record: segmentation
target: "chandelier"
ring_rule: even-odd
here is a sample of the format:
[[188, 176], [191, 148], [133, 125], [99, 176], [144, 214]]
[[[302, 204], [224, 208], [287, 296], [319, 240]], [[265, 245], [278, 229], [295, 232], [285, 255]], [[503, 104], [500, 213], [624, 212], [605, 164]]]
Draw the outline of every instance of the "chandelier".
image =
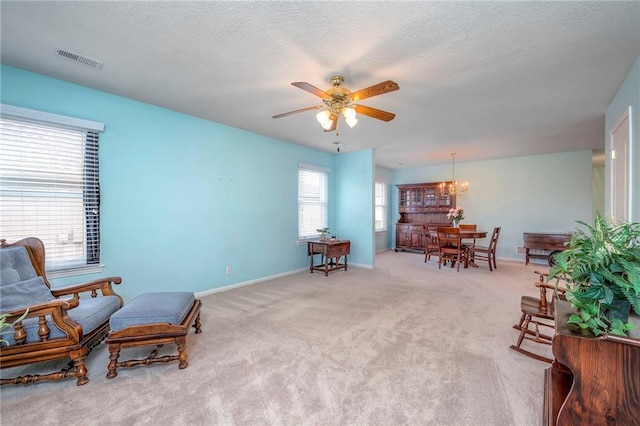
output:
[[440, 193], [442, 197], [456, 196], [460, 196], [464, 195], [468, 191], [469, 183], [465, 181], [466, 182], [460, 182], [456, 181], [455, 176], [455, 157], [456, 153], [451, 153], [452, 159], [452, 178], [449, 183], [443, 182], [439, 185]]

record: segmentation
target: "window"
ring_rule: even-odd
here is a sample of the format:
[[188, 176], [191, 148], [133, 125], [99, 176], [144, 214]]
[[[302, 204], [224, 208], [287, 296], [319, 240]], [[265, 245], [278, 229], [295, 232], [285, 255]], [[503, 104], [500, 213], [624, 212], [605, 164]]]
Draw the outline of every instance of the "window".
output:
[[10, 243], [31, 235], [40, 238], [46, 246], [47, 271], [58, 271], [57, 276], [91, 272], [99, 266], [100, 259], [98, 137], [104, 126], [98, 123], [4, 105], [1, 105], [0, 126], [0, 235]]
[[387, 231], [387, 222], [386, 218], [387, 206], [387, 198], [386, 194], [387, 190], [387, 186], [385, 182], [379, 181], [375, 181], [375, 232], [383, 231]]
[[327, 227], [328, 220], [327, 219], [328, 204], [327, 200], [328, 186], [328, 169], [306, 164], [300, 164], [298, 175], [298, 240], [314, 238], [320, 235], [317, 229]]

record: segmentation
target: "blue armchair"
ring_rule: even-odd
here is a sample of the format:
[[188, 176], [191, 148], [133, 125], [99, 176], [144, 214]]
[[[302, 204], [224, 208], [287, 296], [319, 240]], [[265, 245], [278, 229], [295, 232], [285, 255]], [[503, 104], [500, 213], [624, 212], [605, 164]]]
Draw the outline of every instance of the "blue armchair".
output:
[[[0, 365], [2, 369], [51, 360], [69, 358], [70, 364], [60, 371], [45, 374], [28, 375], [12, 378], [2, 378], [0, 384], [25, 384], [46, 380], [77, 379], [77, 386], [89, 382], [85, 358], [90, 351], [105, 338], [109, 330], [109, 317], [124, 305], [122, 298], [113, 291], [112, 285], [121, 283], [121, 277], [110, 277], [68, 287], [51, 289], [45, 273], [45, 247], [40, 239], [29, 237], [11, 244], [0, 239], [0, 314], [7, 314], [7, 323], [16, 322], [11, 330], [2, 336], [3, 341], [0, 345]], [[26, 310], [26, 316], [19, 320]]]

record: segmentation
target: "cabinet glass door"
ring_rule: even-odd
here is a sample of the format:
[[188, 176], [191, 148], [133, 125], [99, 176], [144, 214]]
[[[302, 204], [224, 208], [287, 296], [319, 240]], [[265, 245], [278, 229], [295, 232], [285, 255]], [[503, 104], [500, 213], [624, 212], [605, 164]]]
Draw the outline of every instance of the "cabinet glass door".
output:
[[435, 207], [437, 204], [437, 195], [436, 188], [434, 187], [427, 187], [424, 191], [425, 194], [424, 205], [428, 207]]

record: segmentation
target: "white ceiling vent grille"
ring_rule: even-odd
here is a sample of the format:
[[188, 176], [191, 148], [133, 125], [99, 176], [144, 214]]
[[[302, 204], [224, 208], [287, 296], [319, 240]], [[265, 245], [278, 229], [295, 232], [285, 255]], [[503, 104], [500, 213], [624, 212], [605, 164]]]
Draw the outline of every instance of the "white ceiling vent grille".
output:
[[66, 58], [70, 60], [84, 64], [92, 67], [101, 69], [103, 67], [104, 63], [101, 61], [96, 60], [86, 56], [81, 55], [59, 47], [55, 47], [55, 53], [59, 56]]

